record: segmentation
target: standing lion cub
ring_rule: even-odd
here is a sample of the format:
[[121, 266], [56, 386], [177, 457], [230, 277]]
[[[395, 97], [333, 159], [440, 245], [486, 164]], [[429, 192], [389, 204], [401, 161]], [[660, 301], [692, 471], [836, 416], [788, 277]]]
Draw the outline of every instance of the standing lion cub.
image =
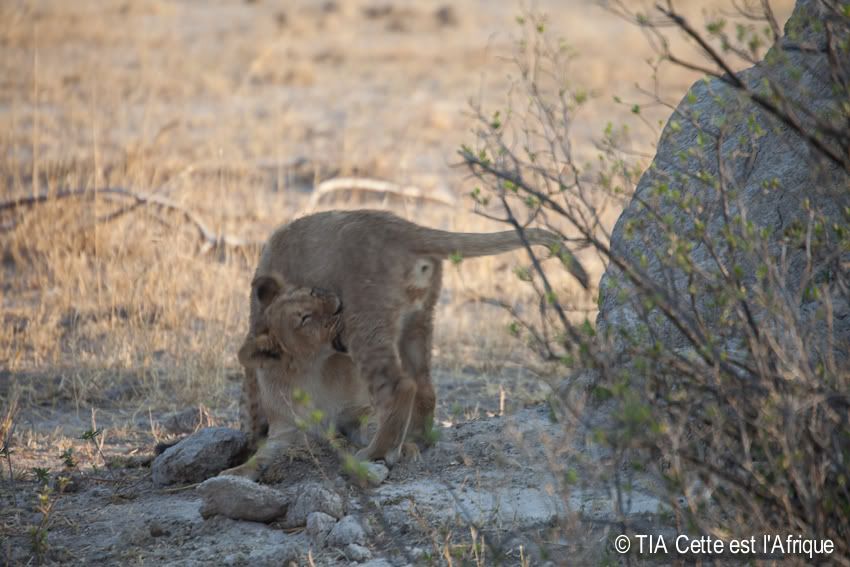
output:
[[220, 474], [246, 477], [256, 480], [266, 466], [289, 447], [301, 443], [309, 430], [318, 428], [323, 434], [330, 430], [335, 430], [360, 443], [371, 408], [368, 386], [355, 371], [351, 358], [341, 352], [341, 302], [335, 294], [308, 288], [297, 288], [274, 296], [263, 310], [263, 323], [259, 334], [248, 336], [239, 351], [239, 360], [246, 370], [254, 375], [257, 391], [250, 394], [255, 403], [244, 409], [249, 420], [267, 419], [269, 428], [267, 440], [247, 463], [225, 471]]
[[[436, 402], [430, 371], [434, 310], [441, 288], [442, 260], [456, 254], [463, 258], [499, 254], [525, 245], [518, 232], [508, 231], [488, 234], [456, 233], [422, 227], [384, 211], [331, 211], [305, 216], [276, 230], [264, 247], [252, 286], [249, 336], [259, 336], [262, 331], [264, 309], [282, 288], [323, 287], [338, 295], [346, 307], [341, 318], [346, 331], [347, 346], [359, 374], [367, 384], [378, 419], [378, 429], [368, 446], [357, 453], [359, 459], [386, 459], [390, 463], [397, 459], [405, 438], [426, 439]], [[528, 243], [547, 246], [557, 251], [571, 272], [585, 288], [588, 283], [586, 272], [553, 232], [531, 228], [524, 231]], [[258, 388], [250, 383], [257, 378], [246, 371], [243, 391], [248, 398]], [[256, 439], [259, 423], [250, 423], [250, 431]]]

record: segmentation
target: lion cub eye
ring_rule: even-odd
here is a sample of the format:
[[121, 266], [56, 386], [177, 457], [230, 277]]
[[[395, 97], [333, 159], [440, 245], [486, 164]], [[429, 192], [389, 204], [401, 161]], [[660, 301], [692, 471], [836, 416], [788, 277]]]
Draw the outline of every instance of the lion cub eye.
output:
[[300, 324], [302, 326], [306, 324], [310, 321], [311, 317], [311, 315], [309, 314], [305, 314], [301, 317]]

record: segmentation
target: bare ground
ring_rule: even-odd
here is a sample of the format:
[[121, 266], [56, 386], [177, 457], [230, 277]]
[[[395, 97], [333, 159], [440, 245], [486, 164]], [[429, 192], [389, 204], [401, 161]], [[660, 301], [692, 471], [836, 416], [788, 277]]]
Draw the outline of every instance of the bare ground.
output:
[[[603, 485], [586, 486], [581, 482], [565, 483], [565, 470], [581, 470], [583, 460], [569, 456], [576, 449], [603, 462], [605, 452], [591, 444], [564, 450], [564, 431], [546, 404], [536, 404], [503, 416], [487, 416], [440, 427], [440, 440], [417, 461], [404, 462], [392, 469], [387, 480], [377, 488], [363, 489], [341, 473], [337, 454], [321, 443], [276, 465], [262, 481], [285, 491], [318, 482], [343, 497], [347, 513], [355, 515], [367, 529], [367, 546], [373, 559], [385, 559], [391, 564], [440, 564], [450, 561], [514, 564], [597, 562], [611, 555], [608, 538], [619, 517], [615, 509], [616, 496]], [[133, 416], [101, 411], [99, 424], [110, 441], [103, 449], [114, 468], [90, 471], [84, 449], [78, 450], [79, 467], [87, 472], [67, 469], [63, 473], [74, 480], [61, 494], [53, 494], [48, 533], [40, 559], [48, 563], [124, 564], [280, 564], [285, 560], [326, 565], [348, 562], [342, 549], [316, 544], [299, 528], [285, 530], [279, 521], [266, 524], [238, 521], [218, 516], [204, 520], [200, 515], [201, 499], [192, 487], [155, 488], [144, 463], [150, 461], [150, 434], [142, 424], [113, 433], [106, 423], [133, 420]], [[654, 495], [655, 486], [650, 479], [636, 477], [627, 507], [630, 522], [645, 522], [658, 530], [662, 503]], [[17, 480], [14, 491], [4, 484], [2, 498], [23, 501], [21, 507], [4, 512], [4, 522], [37, 525], [43, 515], [29, 507], [27, 495], [38, 490], [37, 483], [26, 478]], [[89, 428], [90, 420], [85, 417], [74, 419], [66, 407], [42, 412], [39, 427], [50, 425], [68, 435]], [[8, 557], [15, 563], [30, 559], [33, 534], [18, 531], [6, 541]], [[140, 466], [126, 468], [128, 461]]]

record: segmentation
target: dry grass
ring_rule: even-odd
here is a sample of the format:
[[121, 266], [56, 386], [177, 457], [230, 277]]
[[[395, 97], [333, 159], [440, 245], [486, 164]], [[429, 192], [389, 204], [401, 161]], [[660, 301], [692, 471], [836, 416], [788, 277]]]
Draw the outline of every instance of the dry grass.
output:
[[[460, 194], [470, 189], [462, 171], [450, 166], [473, 121], [465, 111], [470, 97], [497, 105], [508, 90], [517, 4], [505, 1], [483, 11], [478, 4], [343, 2], [247, 2], [187, 3], [150, 0], [143, 2], [3, 2], [0, 9], [0, 196], [3, 200], [65, 188], [123, 187], [156, 192], [199, 213], [216, 231], [261, 240], [276, 226], [296, 216], [307, 201], [310, 183], [338, 172], [366, 174], [431, 188], [446, 185]], [[0, 247], [3, 251], [0, 340], [1, 373], [34, 385], [25, 401], [63, 396], [78, 402], [130, 398], [167, 406], [201, 402], [227, 404], [227, 376], [237, 370], [233, 352], [246, 326], [247, 292], [252, 266], [238, 257], [216, 259], [198, 254], [196, 236], [174, 214], [142, 208], [113, 220], [104, 219], [121, 204], [91, 195], [0, 215]], [[529, 311], [533, 294], [511, 274], [522, 254], [477, 260], [447, 270], [439, 312], [435, 357], [437, 366], [494, 371], [505, 366], [531, 364], [529, 353], [505, 332], [510, 319], [496, 308], [468, 303], [476, 295], [494, 295]], [[645, 80], [649, 70], [641, 62], [652, 54], [638, 30], [582, 0], [570, 5], [545, 1], [538, 6], [551, 14], [550, 23], [578, 52], [575, 80], [596, 95], [576, 125], [578, 153], [588, 159], [596, 153], [589, 141], [610, 121], [623, 121], [629, 107], [610, 103], [616, 93], [628, 101], [638, 96], [634, 83]], [[402, 215], [431, 226], [468, 231], [494, 230], [494, 225], [468, 211], [467, 202], [454, 210], [409, 202], [394, 208]], [[675, 101], [696, 77], [683, 71], [661, 75], [662, 90]], [[585, 308], [594, 302], [566, 279], [556, 283]], [[658, 134], [652, 127], [635, 131], [635, 146], [646, 150]], [[668, 108], [649, 108], [645, 114], [651, 126], [665, 118]], [[592, 278], [597, 281], [604, 268], [596, 258], [586, 257]], [[780, 9], [785, 16], [792, 2], [784, 0]]]

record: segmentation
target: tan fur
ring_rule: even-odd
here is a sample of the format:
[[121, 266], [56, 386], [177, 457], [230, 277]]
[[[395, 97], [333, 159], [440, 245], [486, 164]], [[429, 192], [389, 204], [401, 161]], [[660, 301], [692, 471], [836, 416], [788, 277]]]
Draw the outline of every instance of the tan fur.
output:
[[249, 394], [254, 404], [248, 409], [249, 423], [259, 422], [262, 417], [268, 420], [268, 439], [247, 463], [225, 471], [220, 474], [243, 476], [256, 480], [270, 462], [289, 447], [299, 444], [311, 430], [318, 430], [323, 434], [333, 428], [360, 442], [364, 438], [366, 421], [371, 411], [368, 384], [361, 380], [350, 357], [335, 351], [331, 345], [340, 331], [340, 301], [334, 294], [302, 288], [297, 289], [267, 297], [259, 335], [247, 337], [239, 351], [239, 361], [256, 379], [246, 387], [257, 389]]
[[[385, 211], [330, 211], [303, 217], [280, 228], [270, 237], [263, 250], [252, 288], [249, 336], [256, 335], [261, 323], [263, 301], [274, 284], [290, 286], [321, 286], [339, 295], [345, 307], [342, 317], [346, 331], [347, 344], [357, 369], [367, 382], [378, 417], [378, 429], [370, 444], [356, 455], [362, 459], [396, 458], [407, 433], [414, 438], [424, 438], [433, 415], [436, 399], [430, 375], [430, 366], [434, 310], [441, 286], [442, 260], [456, 254], [465, 258], [495, 254], [522, 247], [523, 243], [516, 231], [487, 234], [455, 233], [422, 227]], [[561, 246], [560, 240], [555, 234], [539, 229], [527, 229], [526, 237], [531, 244]], [[572, 272], [586, 287], [587, 276], [577, 261], [564, 250]], [[246, 381], [253, 379], [246, 373]]]

